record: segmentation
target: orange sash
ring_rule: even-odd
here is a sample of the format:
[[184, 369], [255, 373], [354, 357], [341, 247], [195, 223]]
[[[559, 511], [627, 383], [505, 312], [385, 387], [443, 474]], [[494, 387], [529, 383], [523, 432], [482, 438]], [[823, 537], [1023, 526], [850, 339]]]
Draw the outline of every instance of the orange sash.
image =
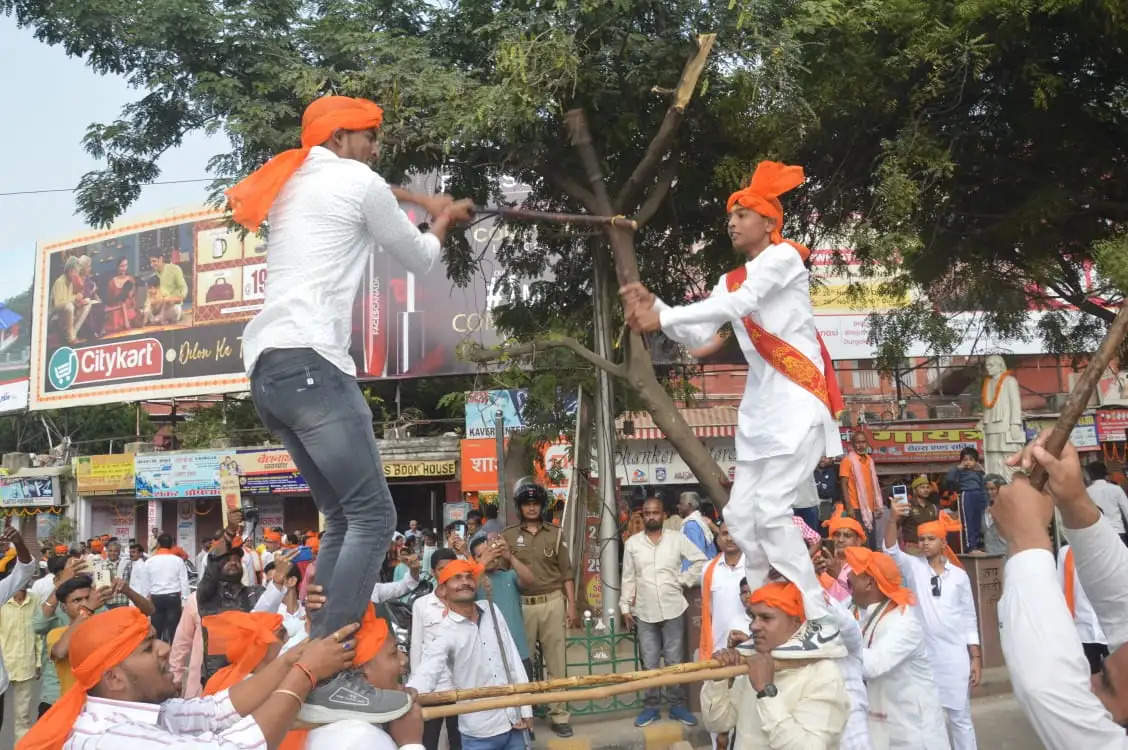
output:
[[700, 636], [699, 643], [699, 659], [704, 660], [709, 659], [714, 652], [711, 616], [711, 585], [714, 571], [718, 563], [723, 557], [724, 553], [720, 553], [705, 566], [701, 591], [702, 595]]
[[[824, 372], [820, 372], [813, 362], [792, 345], [767, 331], [749, 316], [742, 320], [754, 348], [766, 362], [783, 375], [818, 398], [835, 418], [844, 410], [844, 404], [834, 371], [832, 361], [820, 334], [815, 330], [824, 365]], [[738, 290], [747, 278], [747, 267], [743, 265], [725, 275], [726, 288], [730, 293]]]
[[1075, 570], [1072, 546], [1067, 551], [1064, 560], [1064, 594], [1066, 602], [1072, 618], [1076, 620], [1075, 601]]

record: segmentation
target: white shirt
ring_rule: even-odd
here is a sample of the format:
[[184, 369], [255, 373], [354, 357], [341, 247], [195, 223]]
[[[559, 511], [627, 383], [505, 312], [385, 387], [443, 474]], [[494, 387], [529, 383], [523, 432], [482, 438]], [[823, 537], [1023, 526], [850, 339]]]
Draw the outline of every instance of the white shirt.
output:
[[440, 252], [440, 244], [435, 234], [420, 233], [401, 209], [385, 180], [360, 161], [340, 158], [330, 150], [315, 145], [300, 168], [286, 182], [268, 213], [269, 233], [267, 260], [268, 278], [263, 309], [243, 330], [244, 365], [249, 376], [260, 354], [270, 348], [311, 348], [348, 375], [356, 375], [355, 364], [349, 354], [354, 300], [374, 245], [378, 245], [416, 275], [428, 272]]
[[409, 572], [406, 577], [397, 581], [375, 584], [370, 599], [374, 604], [378, 604], [397, 599], [411, 592], [419, 585], [419, 581]]
[[1075, 567], [1083, 588], [1097, 616], [1111, 652], [1128, 642], [1128, 588], [1125, 584], [1124, 574], [1128, 567], [1128, 550], [1107, 521], [1103, 519], [1084, 529], [1066, 529], [1065, 532], [1071, 542], [1074, 552]]
[[249, 547], [244, 549], [242, 560], [242, 566], [243, 570], [242, 583], [245, 586], [253, 586], [258, 585], [258, 578], [257, 573], [265, 568], [265, 563], [260, 562], [258, 552]]
[[232, 704], [226, 690], [213, 696], [190, 699], [172, 699], [158, 705], [87, 697], [86, 702], [63, 746], [63, 750], [99, 750], [110, 747], [125, 748], [132, 750], [167, 750], [171, 747], [181, 750], [229, 749], [234, 750], [266, 750], [268, 745], [253, 716], [241, 717]]
[[[433, 642], [438, 636], [439, 627], [448, 614], [447, 606], [432, 592], [413, 601], [409, 656], [411, 673], [415, 672], [422, 662], [422, 656], [427, 645]], [[448, 669], [437, 680], [435, 691], [454, 690], [454, 684]]]
[[174, 554], [156, 554], [148, 559], [144, 566], [148, 583], [148, 590], [147, 595], [156, 595], [179, 594], [182, 599], [186, 599], [190, 592], [186, 565], [180, 557]]
[[1125, 533], [1125, 523], [1124, 518], [1128, 516], [1128, 497], [1120, 486], [1101, 479], [1091, 483], [1087, 489], [1088, 495], [1099, 508], [1115, 532], [1119, 534]]
[[[1006, 563], [1004, 573], [1004, 592], [998, 604], [1001, 643], [1015, 696], [1042, 743], [1047, 748], [1075, 749], [1127, 750], [1128, 742], [1124, 727], [1117, 724], [1091, 689], [1090, 670], [1061, 589], [1057, 584], [1054, 558], [1047, 549], [1028, 549], [1013, 555]], [[1071, 531], [1076, 566], [1080, 572], [1079, 559], [1084, 543]], [[1094, 525], [1104, 527], [1122, 550], [1126, 548], [1105, 522]], [[1094, 595], [1092, 601], [1099, 616], [1103, 614]], [[1123, 571], [1122, 567], [1118, 584], [1123, 589]]]
[[[739, 586], [741, 579], [745, 577], [745, 557], [742, 553], [735, 566], [728, 566], [723, 553], [718, 558], [713, 569], [710, 592], [710, 617], [712, 625], [712, 638], [715, 650], [726, 649], [729, 632], [735, 630], [750, 634], [750, 622], [739, 595]], [[712, 562], [702, 568], [701, 585], [704, 586], [705, 570]], [[711, 654], [700, 654], [699, 659], [705, 660], [711, 658]]]
[[[528, 679], [519, 653], [502, 614], [495, 604], [491, 610], [488, 602], [478, 601], [479, 622], [475, 623], [451, 610], [439, 626], [436, 638], [425, 646], [420, 667], [413, 671], [407, 685], [421, 693], [434, 691], [448, 666], [457, 689], [524, 683]], [[459, 716], [459, 730], [464, 735], [476, 738], [488, 738], [508, 732], [518, 720], [532, 717], [531, 705], [522, 707], [475, 712]], [[504, 648], [513, 679], [506, 676], [500, 648]], [[494, 625], [495, 621], [501, 634], [502, 645], [498, 643]]]
[[45, 601], [55, 591], [55, 574], [51, 573], [47, 573], [33, 583], [29, 590], [31, 595], [37, 598], [39, 602]]
[[[150, 595], [150, 583], [147, 571], [147, 560], [143, 559], [134, 560], [131, 569], [128, 584], [133, 590], [146, 597]], [[202, 569], [199, 571], [202, 576]]]
[[739, 290], [729, 293], [723, 276], [709, 298], [684, 306], [670, 308], [659, 300], [655, 301], [663, 332], [672, 339], [691, 348], [707, 344], [721, 325], [730, 321], [748, 365], [745, 391], [740, 406], [736, 444], [737, 460], [746, 461], [795, 453], [812, 425], [822, 425], [824, 435], [824, 454], [830, 457], [842, 454], [839, 426], [829, 410], [818, 398], [783, 375], [765, 361], [755, 349], [741, 320], [748, 315], [767, 331], [789, 343], [807, 357], [822, 373], [823, 361], [817, 339], [809, 287], [809, 275], [796, 249], [785, 243], [770, 245], [746, 264], [747, 278]]
[[888, 601], [883, 600], [861, 612], [863, 647], [862, 656], [863, 676], [867, 685], [869, 708], [869, 728], [874, 750], [910, 749], [917, 750], [949, 750], [946, 723], [935, 683], [923, 630], [914, 606], [909, 606], [903, 611], [896, 607], [881, 615]]
[[774, 697], [758, 698], [747, 676], [735, 678], [730, 689], [727, 681], [706, 681], [701, 684], [701, 715], [706, 728], [716, 733], [736, 731], [733, 745], [739, 750], [767, 749], [774, 750], [837, 750], [846, 718], [849, 704], [841, 675], [832, 659], [823, 659], [806, 666], [777, 671], [772, 679], [779, 693]]
[[[624, 614], [633, 613], [636, 618], [648, 623], [657, 623], [676, 618], [689, 607], [682, 588], [695, 585], [701, 580], [703, 567], [706, 559], [700, 549], [681, 533], [663, 529], [658, 544], [653, 543], [644, 531], [636, 533], [627, 540], [624, 549], [620, 607]], [[692, 564], [683, 574], [681, 567], [683, 558]]]
[[[26, 563], [20, 562], [17, 557], [14, 561], [14, 567], [9, 575], [0, 582], [0, 605], [4, 604], [16, 592], [23, 588], [32, 577], [38, 568], [38, 564], [34, 559]], [[9, 685], [9, 676], [3, 661], [2, 654], [0, 654], [0, 697]], [[37, 601], [42, 602], [46, 597]], [[34, 602], [32, 606], [37, 606]]]
[[[324, 725], [310, 731], [305, 746], [305, 750], [397, 750], [397, 746], [393, 739], [380, 727], [358, 720], [347, 720]], [[398, 750], [424, 750], [423, 744], [407, 744], [399, 746]]]
[[[1080, 582], [1075, 562], [1073, 574], [1074, 600], [1074, 622], [1079, 637], [1082, 643], [1094, 643], [1107, 645], [1107, 640], [1102, 630], [1096, 614]], [[1071, 549], [1070, 545], [1064, 545], [1059, 550], [1057, 557], [1057, 578], [1064, 594], [1065, 568], [1065, 560], [1067, 552]]]
[[829, 613], [838, 629], [841, 640], [847, 651], [847, 656], [835, 660], [840, 671], [849, 700], [849, 711], [839, 746], [839, 750], [874, 750], [869, 736], [868, 721], [868, 696], [863, 677], [863, 666], [862, 662], [863, 644], [860, 626], [848, 605], [828, 595], [827, 600]]
[[970, 686], [970, 666], [969, 645], [979, 645], [978, 624], [969, 577], [965, 571], [947, 561], [938, 581], [940, 596], [933, 596], [931, 580], [936, 574], [930, 564], [923, 558], [904, 553], [899, 547], [884, 547], [884, 551], [895, 560], [908, 586], [915, 593], [918, 604], [917, 611], [924, 629], [935, 680], [943, 708], [961, 710], [968, 706]]

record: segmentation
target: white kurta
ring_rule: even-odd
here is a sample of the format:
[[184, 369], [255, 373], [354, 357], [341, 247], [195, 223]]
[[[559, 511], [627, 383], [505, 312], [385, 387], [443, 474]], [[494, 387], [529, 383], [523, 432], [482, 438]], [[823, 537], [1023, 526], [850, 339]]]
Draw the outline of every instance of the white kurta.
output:
[[[1091, 643], [1107, 645], [1107, 640], [1101, 627], [1096, 614], [1080, 582], [1080, 578], [1077, 572], [1075, 563], [1073, 574], [1074, 582], [1074, 622], [1079, 637], [1082, 643]], [[1064, 567], [1066, 554], [1071, 548], [1069, 544], [1059, 548], [1057, 559], [1057, 580], [1064, 593], [1065, 572]]]
[[[714, 652], [727, 647], [728, 634], [735, 629], [750, 634], [750, 621], [739, 595], [739, 583], [745, 575], [745, 561], [743, 553], [735, 566], [727, 565], [722, 552], [714, 567], [711, 581], [710, 598], [710, 615], [712, 626], [712, 636]], [[709, 659], [712, 654], [699, 654], [699, 659]], [[703, 568], [700, 585], [704, 586], [705, 573]], [[709, 568], [710, 562], [704, 567]]]
[[850, 702], [849, 712], [839, 747], [842, 750], [872, 750], [868, 726], [868, 696], [863, 677], [862, 655], [863, 651], [863, 641], [859, 624], [846, 604], [831, 597], [829, 602], [831, 615], [839, 631], [843, 644], [847, 650], [847, 656], [835, 660], [841, 672]]
[[860, 619], [863, 624], [863, 674], [868, 688], [870, 737], [875, 750], [949, 750], [945, 720], [934, 680], [923, 629], [914, 607], [894, 608], [883, 616], [877, 613], [888, 603], [884, 601], [871, 606], [861, 613]]
[[[1006, 563], [1004, 574], [1004, 592], [998, 604], [1001, 643], [1015, 696], [1044, 746], [1056, 750], [1128, 750], [1128, 738], [1123, 727], [1117, 724], [1091, 689], [1090, 670], [1061, 589], [1057, 584], [1054, 558], [1048, 549], [1028, 549], [1015, 554]], [[1086, 530], [1098, 543], [1086, 551], [1100, 555], [1099, 527], [1103, 526], [1121, 549], [1126, 548], [1103, 521]], [[1104, 614], [1095, 588], [1081, 575], [1082, 584], [1087, 584], [1095, 610], [1104, 623]], [[1080, 552], [1087, 546], [1075, 531], [1070, 533], [1074, 547], [1075, 562], [1080, 573]], [[1123, 592], [1123, 570], [1121, 566], [1118, 587]]]
[[1072, 543], [1076, 570], [1083, 588], [1096, 614], [1107, 640], [1110, 653], [1128, 642], [1128, 588], [1125, 584], [1125, 572], [1128, 568], [1128, 548], [1123, 544], [1106, 519], [1102, 517], [1098, 522], [1084, 529], [1066, 529], [1065, 533]]
[[308, 750], [423, 750], [423, 744], [409, 744], [398, 746], [392, 738], [382, 727], [355, 720], [346, 720], [318, 727], [309, 732], [304, 748]]
[[936, 574], [925, 559], [904, 553], [897, 547], [883, 549], [895, 560], [908, 586], [915, 593], [931, 661], [934, 677], [944, 709], [965, 710], [969, 704], [970, 659], [968, 645], [979, 645], [978, 625], [969, 578], [965, 571], [947, 561], [939, 577], [940, 597], [933, 596], [931, 580]]
[[838, 423], [820, 400], [773, 368], [756, 351], [740, 319], [749, 316], [767, 331], [790, 344], [810, 359], [821, 373], [823, 366], [810, 297], [808, 272], [795, 248], [785, 243], [770, 245], [746, 265], [747, 277], [740, 289], [729, 293], [723, 276], [708, 298], [692, 304], [672, 308], [656, 300], [663, 332], [672, 339], [691, 348], [705, 345], [724, 323], [730, 322], [748, 365], [745, 391], [740, 406], [738, 433], [735, 442], [738, 462], [796, 453], [812, 424], [821, 426], [822, 453], [828, 456], [839, 456], [842, 452]]

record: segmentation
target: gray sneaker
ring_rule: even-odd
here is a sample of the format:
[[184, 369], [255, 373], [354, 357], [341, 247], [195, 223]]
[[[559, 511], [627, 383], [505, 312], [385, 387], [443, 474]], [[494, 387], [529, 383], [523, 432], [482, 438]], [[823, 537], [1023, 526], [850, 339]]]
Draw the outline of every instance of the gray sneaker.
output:
[[298, 714], [298, 721], [310, 724], [324, 724], [351, 719], [376, 724], [385, 723], [401, 717], [411, 709], [412, 701], [407, 692], [378, 689], [371, 686], [359, 670], [351, 669], [342, 672], [330, 679], [318, 684], [306, 699]]

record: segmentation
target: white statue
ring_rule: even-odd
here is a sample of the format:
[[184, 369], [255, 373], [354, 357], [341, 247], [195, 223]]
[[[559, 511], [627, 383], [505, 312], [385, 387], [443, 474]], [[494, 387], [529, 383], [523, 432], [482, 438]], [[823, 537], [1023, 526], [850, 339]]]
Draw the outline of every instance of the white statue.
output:
[[984, 410], [979, 426], [984, 435], [985, 469], [988, 474], [998, 474], [1008, 479], [1016, 471], [1006, 465], [1006, 459], [1025, 445], [1026, 437], [1022, 421], [1021, 397], [1017, 380], [1007, 368], [1004, 359], [998, 355], [990, 355], [986, 361], [987, 376], [982, 383], [982, 399]]

